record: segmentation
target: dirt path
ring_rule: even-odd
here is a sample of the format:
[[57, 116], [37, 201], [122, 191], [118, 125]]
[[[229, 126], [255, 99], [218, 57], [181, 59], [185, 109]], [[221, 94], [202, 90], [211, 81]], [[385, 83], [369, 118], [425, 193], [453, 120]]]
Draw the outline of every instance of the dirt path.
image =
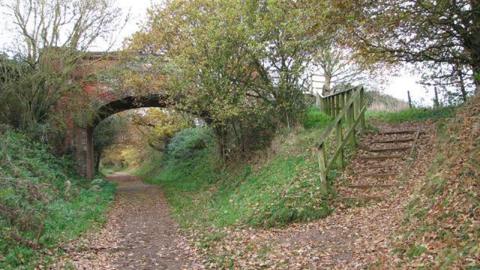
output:
[[169, 209], [163, 194], [157, 186], [144, 184], [139, 178], [122, 173], [118, 173], [108, 177], [109, 180], [118, 184], [118, 188], [115, 202], [108, 216], [108, 221], [104, 229], [99, 233], [91, 235], [71, 245], [68, 257], [60, 268], [70, 265], [77, 269], [201, 269], [200, 265], [195, 262], [195, 252], [191, 249], [186, 240], [179, 232], [177, 224], [171, 219]]

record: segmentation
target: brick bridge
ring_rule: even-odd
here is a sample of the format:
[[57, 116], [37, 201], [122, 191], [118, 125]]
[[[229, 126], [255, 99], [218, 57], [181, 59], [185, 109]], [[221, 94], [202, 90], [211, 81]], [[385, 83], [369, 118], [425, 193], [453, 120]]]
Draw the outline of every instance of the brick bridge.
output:
[[93, 132], [95, 128], [101, 121], [114, 114], [127, 110], [148, 107], [158, 107], [163, 108], [168, 106], [167, 96], [159, 91], [150, 91], [153, 93], [148, 93], [136, 94], [131, 92], [115, 90], [104, 83], [95, 80], [96, 76], [99, 72], [105, 71], [119, 63], [119, 56], [114, 53], [88, 53], [82, 60], [75, 72], [73, 79], [81, 83], [83, 91], [86, 93], [90, 100], [95, 102], [96, 113], [94, 113], [94, 117], [85, 124], [80, 125], [71, 119], [67, 121], [68, 130], [63, 148], [68, 150], [73, 153], [76, 163], [76, 167], [79, 174], [87, 178], [92, 179], [95, 174], [95, 161], [93, 136]]
[[[163, 108], [172, 106], [167, 95], [160, 90], [156, 89], [140, 93], [136, 93], [127, 89], [114, 89], [107, 84], [99, 81], [96, 75], [120, 64], [121, 58], [120, 53], [95, 53], [91, 52], [86, 54], [82, 59], [73, 76], [74, 80], [81, 83], [83, 91], [87, 94], [89, 100], [96, 104], [95, 109], [94, 117], [85, 123], [80, 125], [75, 123], [72, 118], [67, 121], [68, 130], [63, 147], [63, 152], [69, 151], [73, 153], [76, 163], [76, 167], [79, 174], [90, 179], [95, 176], [95, 152], [93, 138], [93, 133], [96, 126], [103, 120], [112, 115], [126, 110], [150, 107], [158, 107]], [[199, 117], [204, 119], [206, 123], [210, 123], [207, 111], [197, 113], [191, 112]], [[58, 62], [53, 62], [56, 67]], [[60, 64], [59, 69], [61, 66], [61, 59]]]

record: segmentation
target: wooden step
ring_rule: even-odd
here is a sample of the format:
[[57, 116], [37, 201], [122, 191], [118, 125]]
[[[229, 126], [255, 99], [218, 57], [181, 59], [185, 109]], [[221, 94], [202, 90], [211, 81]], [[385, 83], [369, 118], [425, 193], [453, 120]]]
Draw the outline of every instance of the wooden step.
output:
[[360, 175], [356, 177], [371, 177], [378, 178], [393, 177], [397, 176], [398, 173], [394, 172], [396, 173], [375, 173]]
[[[363, 168], [359, 168], [356, 170], [352, 170], [351, 174], [357, 176], [355, 177], [374, 178], [378, 178], [393, 177], [397, 176], [400, 172], [398, 172], [398, 168], [394, 168], [386, 167], [381, 165], [377, 165], [375, 166], [370, 166]], [[376, 170], [378, 169], [384, 169], [379, 171], [370, 173], [363, 174], [363, 172], [371, 170]]]
[[413, 134], [419, 131], [417, 130], [397, 130], [393, 131], [382, 131], [377, 134], [381, 135], [385, 135], [402, 134]]
[[388, 171], [396, 171], [397, 168], [395, 167], [388, 167], [384, 165], [366, 165], [362, 167], [363, 170], [368, 169], [388, 169]]
[[365, 203], [373, 201], [380, 201], [384, 199], [384, 197], [380, 196], [359, 196], [355, 197], [341, 197], [340, 200], [350, 202]]
[[393, 147], [389, 148], [373, 149], [368, 149], [369, 152], [380, 152], [397, 151], [401, 151], [410, 150], [411, 148], [411, 146], [404, 146], [400, 147]]
[[373, 160], [378, 160], [395, 159], [401, 159], [404, 157], [401, 155], [379, 155], [377, 156], [361, 156], [360, 159]]
[[412, 142], [416, 139], [412, 138], [406, 138], [402, 139], [398, 139], [386, 140], [380, 140], [374, 141], [371, 143], [399, 143]]
[[367, 184], [363, 185], [349, 185], [346, 187], [353, 189], [362, 189], [379, 188], [385, 188], [396, 187], [399, 185], [391, 184]]

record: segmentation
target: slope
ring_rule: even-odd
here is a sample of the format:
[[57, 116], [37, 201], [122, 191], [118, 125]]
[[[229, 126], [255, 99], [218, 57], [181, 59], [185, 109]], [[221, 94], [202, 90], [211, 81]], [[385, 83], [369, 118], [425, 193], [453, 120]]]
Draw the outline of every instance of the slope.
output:
[[103, 181], [88, 182], [75, 176], [72, 164], [68, 159], [64, 159], [53, 156], [43, 144], [35, 142], [22, 134], [7, 130], [0, 133], [0, 269], [32, 269], [39, 265], [49, 264], [54, 256], [62, 252], [60, 246], [64, 243], [77, 237], [95, 224], [103, 221], [105, 211], [114, 194], [114, 186]]
[[458, 112], [456, 117], [438, 123], [438, 138], [436, 143], [437, 153], [428, 171], [428, 175], [419, 184], [413, 197], [406, 210], [404, 225], [396, 240], [396, 255], [401, 263], [402, 267], [423, 267], [427, 269], [444, 269], [461, 268], [478, 269], [480, 264], [480, 122], [480, 96], [476, 98]]

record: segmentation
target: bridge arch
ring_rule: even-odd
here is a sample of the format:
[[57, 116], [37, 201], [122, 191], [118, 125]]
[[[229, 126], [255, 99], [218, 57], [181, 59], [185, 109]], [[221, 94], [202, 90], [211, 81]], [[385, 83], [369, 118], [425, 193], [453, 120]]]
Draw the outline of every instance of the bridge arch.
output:
[[78, 173], [84, 177], [91, 179], [95, 176], [95, 159], [93, 133], [96, 126], [103, 120], [114, 114], [124, 111], [132, 109], [146, 108], [150, 107], [165, 108], [172, 105], [167, 102], [168, 98], [166, 95], [158, 94], [153, 94], [145, 96], [127, 96], [110, 102], [103, 105], [98, 109], [94, 119], [87, 127], [77, 127], [76, 130], [74, 145], [74, 152]]
[[[83, 176], [90, 179], [94, 177], [95, 173], [93, 134], [95, 127], [103, 120], [112, 115], [126, 110], [153, 107], [162, 108], [175, 107], [173, 101], [165, 94], [153, 89], [140, 93], [135, 93], [135, 90], [128, 90], [124, 89], [116, 91], [110, 87], [109, 83], [99, 80], [95, 80], [97, 74], [109, 70], [125, 61], [122, 56], [125, 53], [115, 52], [89, 52], [81, 57], [72, 78], [81, 84], [84, 92], [90, 97], [103, 104], [96, 111], [95, 116], [87, 126], [77, 126], [72, 120], [67, 120], [69, 129], [69, 133], [66, 137], [61, 152], [73, 152], [78, 173]], [[208, 112], [191, 113], [205, 120], [208, 125], [211, 122]], [[63, 59], [57, 59], [47, 62], [52, 64], [53, 68], [61, 68]]]

